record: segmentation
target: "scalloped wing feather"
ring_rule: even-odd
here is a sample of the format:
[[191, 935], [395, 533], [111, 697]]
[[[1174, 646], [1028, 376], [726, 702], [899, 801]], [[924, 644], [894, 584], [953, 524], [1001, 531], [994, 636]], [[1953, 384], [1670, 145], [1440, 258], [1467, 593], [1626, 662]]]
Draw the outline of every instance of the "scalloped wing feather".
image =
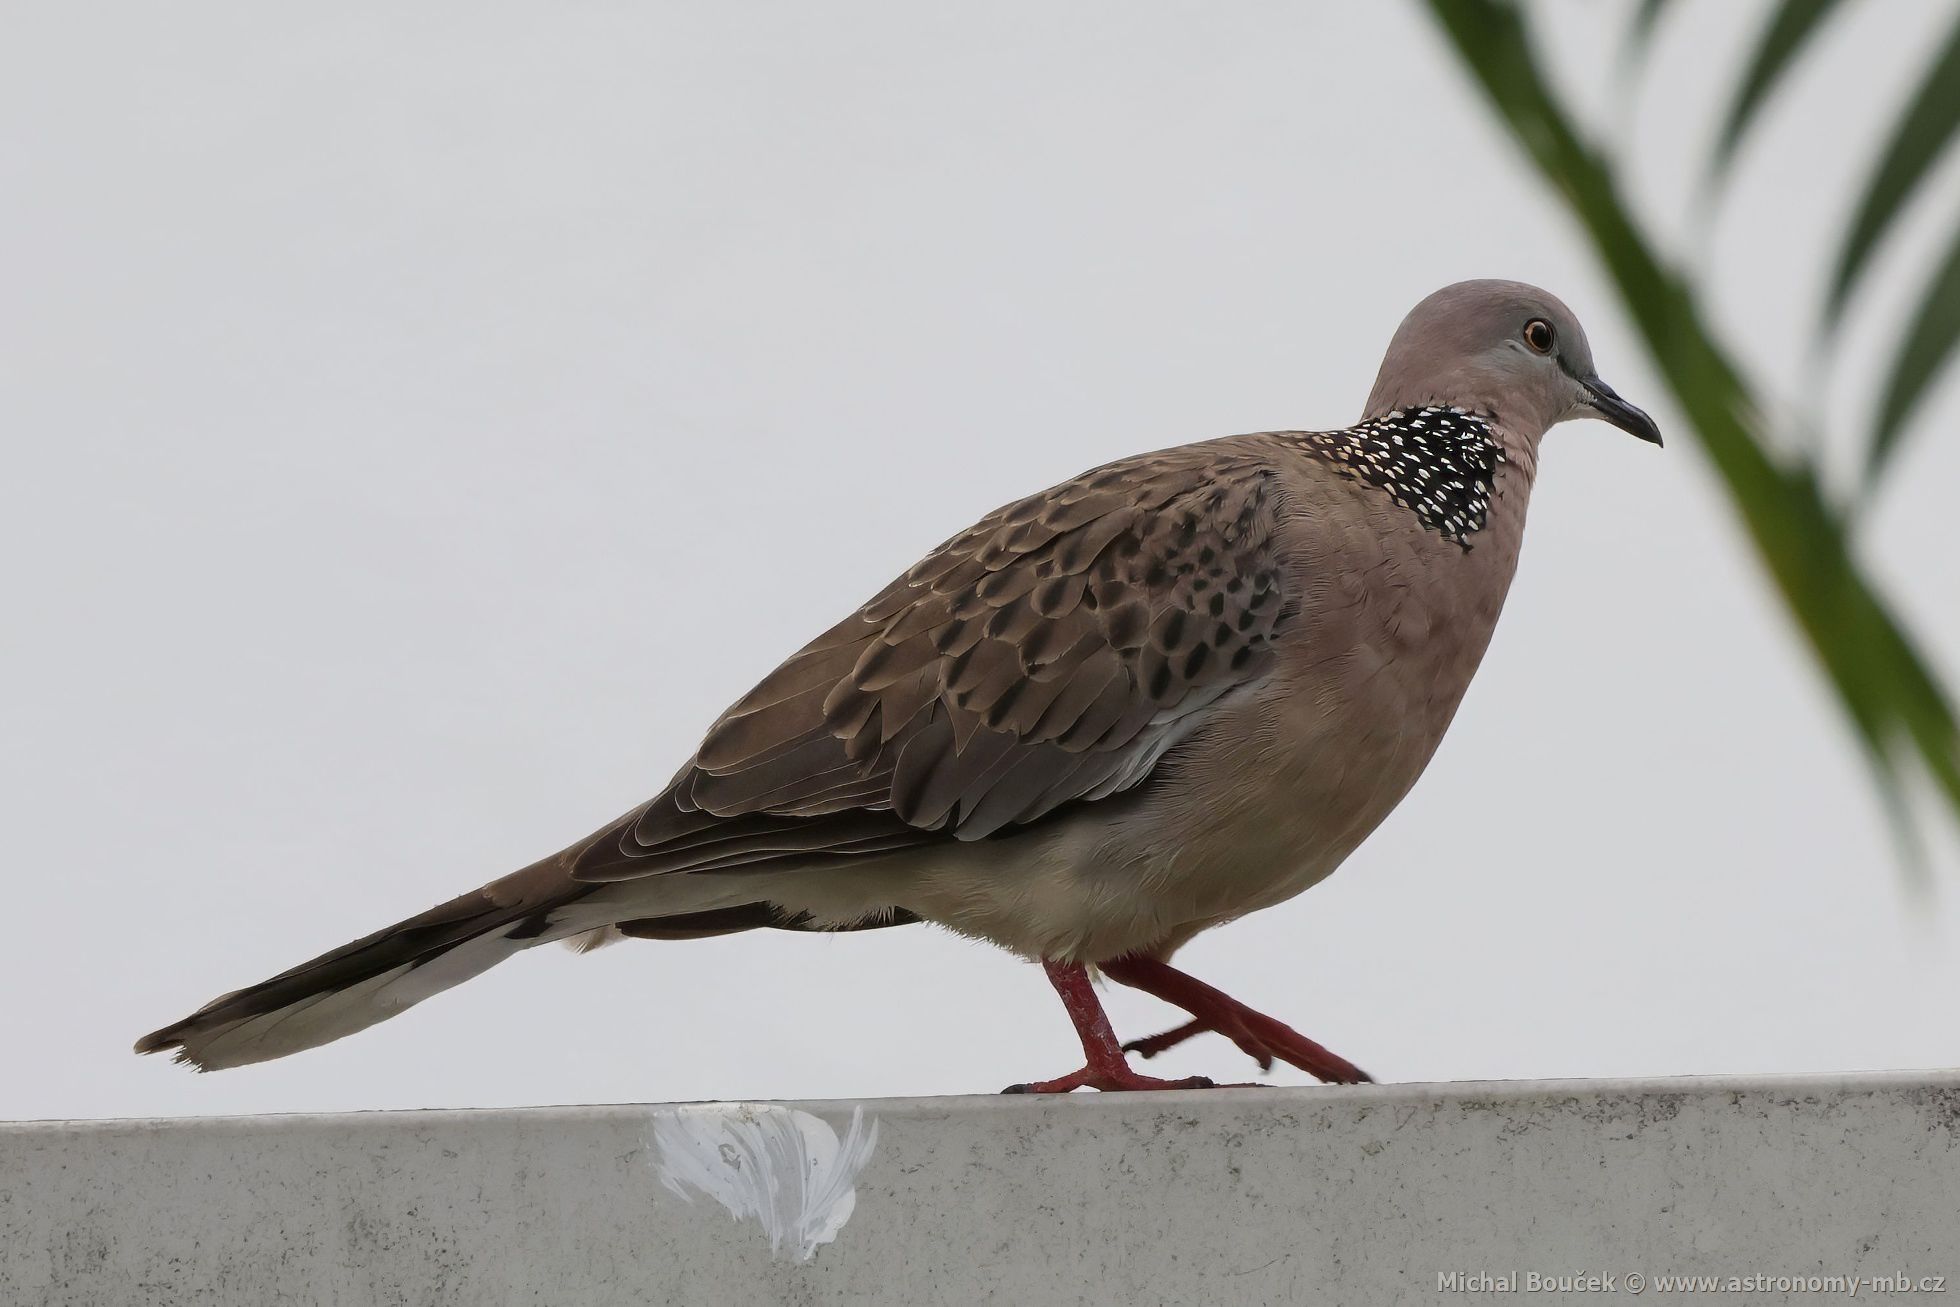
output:
[[668, 790], [594, 842], [576, 870], [582, 880], [615, 880], [677, 871], [769, 868], [786, 860], [887, 851], [940, 838], [978, 839], [1041, 819], [1066, 804], [1103, 798], [1131, 787], [1226, 694], [1261, 679], [1272, 663], [1272, 639], [1290, 617], [1273, 540], [1277, 512], [1265, 449], [1237, 438], [1122, 460], [1000, 509], [941, 545], [865, 605], [790, 658], [724, 714]]

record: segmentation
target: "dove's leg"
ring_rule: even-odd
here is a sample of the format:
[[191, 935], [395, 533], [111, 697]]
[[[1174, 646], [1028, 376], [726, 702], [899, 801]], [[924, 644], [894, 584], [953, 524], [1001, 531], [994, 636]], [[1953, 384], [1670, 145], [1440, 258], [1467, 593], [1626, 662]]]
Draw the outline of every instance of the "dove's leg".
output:
[[1141, 1075], [1129, 1066], [1083, 964], [1043, 961], [1044, 970], [1063, 1002], [1082, 1042], [1086, 1064], [1081, 1070], [1056, 1079], [1010, 1086], [1004, 1093], [1065, 1093], [1082, 1086], [1102, 1090], [1156, 1090], [1212, 1087], [1213, 1082], [1201, 1076], [1172, 1080]]
[[1366, 1083], [1372, 1080], [1365, 1072], [1284, 1024], [1250, 1008], [1218, 990], [1156, 959], [1134, 955], [1103, 963], [1100, 968], [1110, 978], [1142, 990], [1191, 1013], [1195, 1020], [1183, 1026], [1122, 1046], [1147, 1058], [1206, 1030], [1224, 1034], [1267, 1070], [1276, 1057], [1329, 1083]]

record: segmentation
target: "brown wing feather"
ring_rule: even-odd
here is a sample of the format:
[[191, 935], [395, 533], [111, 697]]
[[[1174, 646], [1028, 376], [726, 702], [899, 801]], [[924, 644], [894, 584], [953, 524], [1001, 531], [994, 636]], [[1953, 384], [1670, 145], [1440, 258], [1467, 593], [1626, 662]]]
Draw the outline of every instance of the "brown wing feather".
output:
[[596, 843], [577, 869], [581, 879], [612, 880], [676, 871], [769, 867], [787, 860], [888, 850], [940, 838], [978, 839], [1037, 819], [1068, 802], [1105, 797], [1135, 784], [1219, 697], [1266, 674], [1273, 636], [1287, 616], [1273, 544], [1274, 494], [1259, 446], [1240, 438], [1124, 460], [1005, 507], [942, 545], [864, 606], [784, 663], [724, 715], [668, 790]]

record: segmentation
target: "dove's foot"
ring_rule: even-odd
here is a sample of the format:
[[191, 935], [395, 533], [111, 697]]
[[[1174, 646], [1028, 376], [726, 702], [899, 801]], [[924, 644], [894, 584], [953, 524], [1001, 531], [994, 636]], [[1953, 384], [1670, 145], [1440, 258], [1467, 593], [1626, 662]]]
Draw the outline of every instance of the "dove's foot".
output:
[[1194, 1020], [1171, 1030], [1123, 1045], [1123, 1049], [1148, 1058], [1208, 1030], [1224, 1035], [1267, 1070], [1276, 1058], [1330, 1083], [1371, 1083], [1371, 1078], [1359, 1068], [1281, 1022], [1255, 1010], [1159, 960], [1132, 955], [1104, 963], [1100, 969], [1111, 978], [1149, 993], [1191, 1013]]
[[1144, 1091], [1213, 1088], [1216, 1082], [1202, 1076], [1168, 1079], [1144, 1075], [1127, 1067], [1099, 1070], [1086, 1066], [1079, 1071], [1056, 1079], [1012, 1085], [1003, 1090], [1003, 1094], [1044, 1094], [1065, 1093], [1085, 1087], [1103, 1091]]
[[1059, 1078], [1010, 1086], [1004, 1093], [1061, 1094], [1084, 1087], [1107, 1091], [1134, 1091], [1209, 1088], [1215, 1083], [1204, 1077], [1166, 1079], [1142, 1075], [1129, 1065], [1097, 997], [1084, 965], [1044, 960], [1043, 969], [1063, 1001], [1081, 1041], [1086, 1060], [1083, 1069]]

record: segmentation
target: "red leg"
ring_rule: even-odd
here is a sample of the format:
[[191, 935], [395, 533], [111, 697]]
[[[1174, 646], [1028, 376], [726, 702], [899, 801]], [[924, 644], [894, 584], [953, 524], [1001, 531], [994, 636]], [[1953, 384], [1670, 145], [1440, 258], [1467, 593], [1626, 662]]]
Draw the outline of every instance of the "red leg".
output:
[[1010, 1086], [1004, 1093], [1065, 1093], [1082, 1086], [1102, 1090], [1156, 1090], [1212, 1087], [1213, 1082], [1201, 1076], [1172, 1080], [1141, 1075], [1129, 1066], [1083, 965], [1043, 960], [1044, 970], [1063, 1002], [1082, 1042], [1086, 1065], [1077, 1072], [1056, 1079]]
[[1131, 1045], [1147, 1057], [1206, 1029], [1224, 1034], [1266, 1068], [1275, 1057], [1330, 1083], [1366, 1083], [1372, 1080], [1365, 1072], [1284, 1024], [1250, 1008], [1218, 990], [1156, 959], [1134, 955], [1103, 963], [1101, 968], [1108, 977], [1150, 993], [1193, 1014], [1194, 1022]]

